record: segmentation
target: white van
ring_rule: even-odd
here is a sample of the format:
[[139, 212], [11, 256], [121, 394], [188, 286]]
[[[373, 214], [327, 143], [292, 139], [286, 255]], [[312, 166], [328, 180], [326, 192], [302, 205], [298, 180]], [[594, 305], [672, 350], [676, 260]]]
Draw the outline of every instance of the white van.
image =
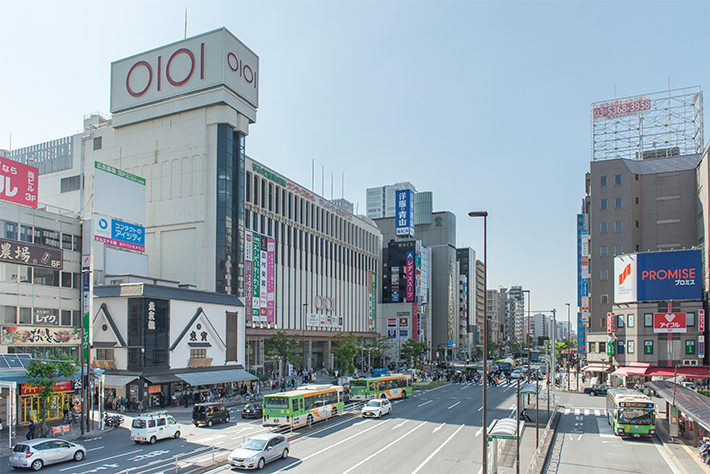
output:
[[142, 414], [133, 419], [131, 433], [131, 438], [135, 443], [148, 442], [153, 445], [158, 439], [171, 438], [180, 438], [180, 426], [174, 418], [166, 411], [160, 412]]

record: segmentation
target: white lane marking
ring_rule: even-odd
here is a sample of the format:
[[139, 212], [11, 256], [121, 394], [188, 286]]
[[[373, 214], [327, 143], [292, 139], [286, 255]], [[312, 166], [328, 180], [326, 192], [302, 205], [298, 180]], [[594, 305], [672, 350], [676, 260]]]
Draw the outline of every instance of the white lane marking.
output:
[[478, 410], [479, 412], [482, 411], [483, 407], [482, 405]]
[[460, 425], [458, 429], [445, 441], [420, 464], [411, 474], [415, 474], [435, 456], [450, 440], [462, 429], [464, 425]]
[[432, 433], [436, 432], [441, 429], [447, 424], [445, 422], [441, 424], [441, 425], [434, 429]]
[[428, 404], [433, 402], [433, 400], [430, 400], [428, 401], [417, 406], [417, 407], [421, 407]]
[[584, 415], [587, 416], [591, 415], [590, 414], [590, 410], [589, 409], [585, 409], [584, 411]]
[[389, 419], [377, 424], [376, 424], [371, 427], [366, 429], [338, 442], [323, 449], [317, 452], [305, 457], [278, 470], [273, 473], [274, 474], [288, 470], [289, 470], [293, 467], [298, 465], [313, 457], [318, 455], [348, 441], [369, 431], [376, 428], [382, 424], [387, 423], [391, 420]]
[[191, 440], [191, 442], [196, 443], [202, 443], [208, 441], [215, 440], [217, 439], [226, 437], [226, 435], [217, 435], [213, 436], [197, 440]]
[[459, 401], [454, 404], [448, 407], [447, 409], [450, 409], [456, 406], [462, 402], [460, 401]]
[[89, 451], [99, 450], [100, 449], [104, 449], [104, 446], [100, 446], [102, 447], [90, 448], [92, 449], [87, 449], [87, 453]]
[[[137, 449], [139, 450], [130, 451], [126, 453], [121, 454], [105, 458], [104, 458], [100, 460], [88, 462], [82, 464], [82, 467], [88, 465], [97, 463], [101, 463], [107, 460], [132, 454], [142, 451], [144, 451], [141, 449]], [[69, 467], [61, 469], [58, 471], [63, 471], [75, 469], [74, 467]]]
[[482, 427], [477, 431], [475, 436], [477, 437], [478, 436], [482, 433], [483, 429], [483, 427]]
[[570, 414], [571, 410], [568, 408], [565, 409], [563, 414], [566, 415]]
[[402, 426], [410, 420], [406, 420], [392, 428], [392, 430], [393, 430]]
[[661, 445], [655, 436], [653, 439], [654, 444], [664, 460], [674, 474], [681, 474], [682, 472], [676, 463], [666, 451], [666, 447]]
[[374, 457], [387, 449], [398, 442], [411, 434], [419, 428], [427, 423], [426, 420], [419, 425], [413, 429], [392, 442], [378, 451], [369, 456], [347, 470], [342, 473], [347, 474], [358, 467]]
[[577, 441], [581, 440], [581, 439], [583, 435], [581, 433], [577, 439]]

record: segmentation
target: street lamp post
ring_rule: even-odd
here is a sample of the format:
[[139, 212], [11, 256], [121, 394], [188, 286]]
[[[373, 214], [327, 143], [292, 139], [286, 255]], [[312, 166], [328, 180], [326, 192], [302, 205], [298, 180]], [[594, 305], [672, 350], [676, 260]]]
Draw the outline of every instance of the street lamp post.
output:
[[[527, 327], [525, 331], [525, 338], [526, 346], [528, 354], [527, 359], [527, 365], [526, 382], [530, 384], [531, 355], [530, 342], [529, 338], [530, 328], [530, 290], [523, 290], [523, 293], [528, 293], [528, 300], [527, 323]], [[528, 402], [529, 400], [529, 394], [528, 396]]]
[[302, 363], [303, 369], [303, 370], [307, 372], [306, 361], [306, 353], [305, 338], [306, 316], [307, 308], [308, 304], [307, 303], [303, 303], [303, 313], [302, 336], [303, 359]]
[[567, 346], [567, 391], [570, 392], [570, 351], [569, 353], [571, 337], [570, 314], [570, 307], [571, 307], [570, 303], [564, 303], [567, 307], [568, 311], [568, 323]]
[[[487, 455], [487, 444], [488, 440], [487, 423], [487, 360], [488, 356], [487, 329], [487, 318], [484, 313], [483, 324], [483, 355], [484, 359], [483, 368], [482, 415], [482, 445], [483, 449], [482, 454], [482, 474], [488, 474]], [[483, 217], [484, 221], [484, 292], [486, 291], [487, 285], [487, 269], [488, 265], [487, 258], [487, 221], [488, 211], [472, 211], [468, 213], [470, 217]]]

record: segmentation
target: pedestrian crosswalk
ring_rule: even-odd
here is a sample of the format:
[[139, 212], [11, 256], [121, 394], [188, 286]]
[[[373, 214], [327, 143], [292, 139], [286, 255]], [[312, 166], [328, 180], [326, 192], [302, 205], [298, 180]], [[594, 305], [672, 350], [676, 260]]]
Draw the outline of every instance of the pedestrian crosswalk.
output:
[[589, 416], [606, 416], [606, 411], [603, 409], [594, 409], [572, 408], [565, 408], [562, 413], [564, 415], [568, 415], [572, 414], [576, 416], [582, 416], [580, 415]]

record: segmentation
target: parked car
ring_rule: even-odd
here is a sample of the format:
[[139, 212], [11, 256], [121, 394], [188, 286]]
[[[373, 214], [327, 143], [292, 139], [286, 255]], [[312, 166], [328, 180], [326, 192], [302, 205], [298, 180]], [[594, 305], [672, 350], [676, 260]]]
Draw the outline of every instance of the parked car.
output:
[[392, 405], [389, 400], [385, 398], [386, 399], [375, 399], [371, 400], [362, 408], [361, 413], [361, 417], [374, 417], [381, 418], [385, 414], [390, 414], [392, 411]]
[[282, 434], [274, 433], [264, 433], [253, 436], [241, 445], [229, 455], [228, 462], [231, 467], [251, 469], [262, 469], [267, 463], [280, 458], [286, 459], [289, 454], [290, 446], [289, 442]]
[[607, 386], [603, 384], [596, 384], [594, 385], [588, 386], [584, 388], [584, 392], [585, 394], [589, 394], [590, 396], [605, 395], [607, 394]]
[[14, 468], [30, 468], [35, 471], [39, 470], [45, 465], [53, 464], [70, 460], [80, 461], [85, 458], [86, 449], [83, 445], [59, 439], [41, 438], [21, 442], [15, 445], [9, 457], [9, 464]]
[[202, 403], [194, 405], [192, 417], [192, 421], [195, 426], [205, 425], [211, 427], [213, 423], [226, 422], [230, 422], [230, 417], [229, 410], [220, 402], [215, 402], [211, 403]]
[[242, 409], [241, 414], [241, 418], [263, 418], [263, 403], [249, 403]]

